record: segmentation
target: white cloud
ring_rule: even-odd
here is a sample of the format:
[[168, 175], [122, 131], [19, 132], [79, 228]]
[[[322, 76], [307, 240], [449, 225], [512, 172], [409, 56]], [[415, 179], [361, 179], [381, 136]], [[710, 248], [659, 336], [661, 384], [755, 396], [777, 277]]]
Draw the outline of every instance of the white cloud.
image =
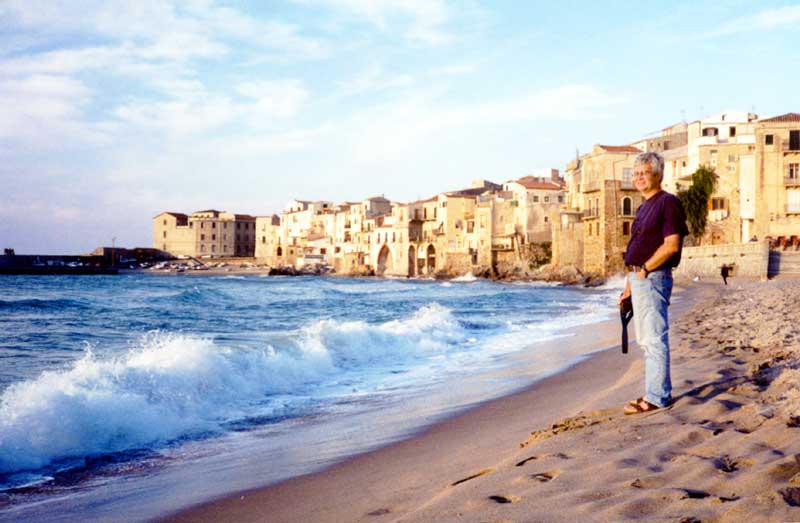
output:
[[353, 95], [373, 91], [377, 91], [400, 87], [407, 87], [413, 85], [415, 81], [411, 75], [387, 75], [379, 64], [373, 64], [355, 77], [338, 83], [345, 95]]
[[478, 104], [446, 105], [440, 92], [420, 91], [416, 96], [406, 95], [399, 101], [374, 108], [348, 122], [347, 127], [354, 158], [362, 162], [381, 162], [409, 154], [415, 147], [452, 132], [471, 127], [526, 125], [545, 125], [554, 121], [587, 120], [606, 116], [606, 110], [625, 101], [621, 97], [613, 96], [587, 85], [568, 85], [506, 99]]
[[4, 101], [0, 106], [0, 138], [11, 144], [35, 145], [43, 149], [58, 148], [77, 142], [102, 143], [107, 140], [101, 124], [93, 124], [85, 122], [84, 109], [91, 96], [91, 90], [78, 80], [63, 75], [35, 75], [22, 78], [11, 78], [0, 81], [0, 99]]
[[451, 15], [445, 0], [294, 0], [298, 3], [309, 5], [321, 5], [349, 13], [359, 18], [366, 20], [383, 31], [387, 31], [397, 18], [411, 19], [411, 22], [404, 35], [410, 40], [433, 46], [443, 45], [454, 41], [454, 36], [445, 30], [445, 26], [450, 21]]
[[258, 81], [248, 82], [238, 85], [236, 89], [240, 94], [255, 101], [243, 108], [248, 113], [256, 113], [252, 115], [259, 119], [273, 117], [284, 118], [291, 117], [298, 113], [309, 98], [309, 94], [300, 80], [292, 79], [293, 80], [270, 81]]
[[7, 0], [0, 8], [0, 21], [11, 27], [24, 28], [49, 34], [82, 34], [94, 35], [110, 42], [123, 42], [137, 49], [140, 58], [155, 60], [163, 59], [181, 61], [222, 56], [230, 51], [230, 45], [226, 41], [244, 42], [262, 49], [272, 49], [299, 58], [319, 58], [326, 55], [326, 46], [316, 39], [299, 35], [297, 26], [276, 20], [261, 20], [228, 7], [218, 7], [212, 1], [139, 0], [132, 2], [125, 0]]
[[711, 32], [709, 36], [714, 37], [754, 31], [762, 31], [776, 29], [784, 26], [788, 26], [796, 28], [800, 22], [800, 5], [793, 5], [780, 8], [762, 11], [754, 14], [740, 17], [723, 24], [718, 30]]

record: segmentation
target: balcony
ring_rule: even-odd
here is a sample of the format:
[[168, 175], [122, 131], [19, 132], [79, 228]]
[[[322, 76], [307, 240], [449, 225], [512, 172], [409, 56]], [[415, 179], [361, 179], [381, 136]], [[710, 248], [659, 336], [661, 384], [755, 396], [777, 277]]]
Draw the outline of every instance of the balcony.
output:
[[[800, 145], [796, 144], [792, 144], [788, 141], [784, 141], [781, 146], [781, 151], [788, 153], [791, 152], [800, 153]], [[794, 149], [790, 146], [795, 145]]]
[[588, 181], [581, 184], [581, 192], [585, 193], [588, 192], [596, 191], [600, 189], [600, 182], [598, 181]]
[[636, 190], [634, 183], [632, 180], [622, 180], [621, 185], [621, 189], [626, 190]]
[[795, 187], [800, 186], [800, 178], [794, 177], [784, 177], [784, 186], [791, 187]]
[[599, 216], [598, 210], [594, 209], [590, 209], [588, 210], [584, 210], [582, 214], [582, 215], [584, 219], [589, 218], [595, 218]]

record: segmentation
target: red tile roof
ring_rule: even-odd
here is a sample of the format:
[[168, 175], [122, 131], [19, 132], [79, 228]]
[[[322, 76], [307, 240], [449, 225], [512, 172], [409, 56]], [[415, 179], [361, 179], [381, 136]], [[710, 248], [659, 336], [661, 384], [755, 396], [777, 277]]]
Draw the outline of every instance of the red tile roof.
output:
[[528, 176], [529, 177], [524, 177], [517, 180], [513, 183], [518, 183], [527, 189], [550, 190], [563, 190], [561, 185], [551, 181], [542, 181], [536, 177]]
[[758, 122], [783, 123], [792, 122], [800, 122], [800, 113], [787, 113], [780, 116], [764, 119], [758, 120]]
[[599, 145], [598, 146], [606, 151], [610, 152], [627, 153], [625, 152], [634, 153], [641, 153], [642, 151], [635, 147], [627, 145], [623, 146]]
[[253, 216], [245, 214], [234, 214], [235, 219], [238, 220], [254, 220], [255, 218]]

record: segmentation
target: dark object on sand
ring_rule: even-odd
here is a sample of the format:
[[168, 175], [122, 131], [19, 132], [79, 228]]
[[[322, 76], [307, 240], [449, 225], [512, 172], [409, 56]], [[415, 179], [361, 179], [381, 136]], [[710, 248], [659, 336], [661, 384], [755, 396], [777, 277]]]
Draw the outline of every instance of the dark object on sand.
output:
[[622, 332], [621, 349], [623, 354], [628, 354], [628, 335], [627, 326], [633, 316], [632, 300], [630, 296], [621, 301], [620, 306], [620, 313], [622, 328]]

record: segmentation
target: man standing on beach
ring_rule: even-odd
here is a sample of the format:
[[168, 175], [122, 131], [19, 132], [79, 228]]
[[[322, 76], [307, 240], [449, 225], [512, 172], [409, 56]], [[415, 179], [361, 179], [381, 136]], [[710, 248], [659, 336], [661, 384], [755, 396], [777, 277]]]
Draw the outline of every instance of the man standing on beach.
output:
[[680, 261], [683, 238], [688, 234], [685, 213], [679, 199], [661, 189], [664, 164], [663, 157], [653, 151], [637, 155], [634, 166], [634, 185], [642, 194], [644, 201], [637, 211], [624, 257], [628, 272], [625, 289], [620, 298], [620, 302], [630, 296], [632, 300], [634, 325], [637, 341], [645, 354], [645, 396], [627, 404], [624, 410], [627, 415], [647, 412], [668, 406], [671, 402], [670, 358], [668, 332], [668, 308], [673, 284], [672, 270]]

